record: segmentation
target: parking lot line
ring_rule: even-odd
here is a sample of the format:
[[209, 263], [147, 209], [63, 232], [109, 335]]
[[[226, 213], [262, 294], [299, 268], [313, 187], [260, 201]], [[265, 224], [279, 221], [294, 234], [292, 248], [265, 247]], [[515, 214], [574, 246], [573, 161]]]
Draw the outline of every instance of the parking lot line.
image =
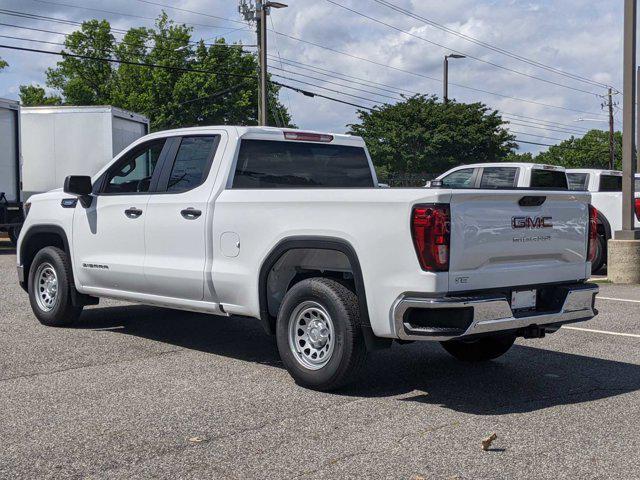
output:
[[627, 299], [615, 298], [611, 297], [607, 297], [597, 296], [596, 298], [601, 300], [618, 301], [632, 303], [640, 303], [640, 300]]
[[597, 333], [617, 336], [621, 336], [635, 338], [640, 338], [640, 334], [635, 334], [615, 332], [601, 330], [582, 328], [578, 327], [562, 326], [562, 329], [579, 331], [593, 333]]

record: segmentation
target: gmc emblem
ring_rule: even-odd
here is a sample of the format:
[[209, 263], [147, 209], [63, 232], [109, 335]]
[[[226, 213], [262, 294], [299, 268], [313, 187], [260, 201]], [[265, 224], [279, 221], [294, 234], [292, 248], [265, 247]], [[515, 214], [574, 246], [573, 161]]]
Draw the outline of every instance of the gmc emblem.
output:
[[516, 229], [531, 228], [529, 229], [549, 228], [553, 227], [552, 221], [552, 217], [535, 217], [521, 216], [512, 217], [512, 228]]

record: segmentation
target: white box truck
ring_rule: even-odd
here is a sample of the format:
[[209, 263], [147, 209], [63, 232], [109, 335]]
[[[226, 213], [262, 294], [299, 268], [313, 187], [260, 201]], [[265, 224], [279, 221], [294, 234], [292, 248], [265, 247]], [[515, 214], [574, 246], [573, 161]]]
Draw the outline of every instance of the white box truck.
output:
[[9, 234], [11, 241], [15, 243], [20, 226], [23, 220], [23, 214], [21, 206], [20, 177], [20, 131], [19, 102], [0, 98], [0, 232]]
[[149, 133], [149, 120], [141, 115], [110, 106], [45, 106], [43, 107], [22, 107], [20, 111], [22, 134], [22, 185], [23, 201], [27, 201], [31, 195], [62, 187], [66, 176], [80, 171], [84, 175], [92, 176], [114, 158], [117, 154], [134, 141]]

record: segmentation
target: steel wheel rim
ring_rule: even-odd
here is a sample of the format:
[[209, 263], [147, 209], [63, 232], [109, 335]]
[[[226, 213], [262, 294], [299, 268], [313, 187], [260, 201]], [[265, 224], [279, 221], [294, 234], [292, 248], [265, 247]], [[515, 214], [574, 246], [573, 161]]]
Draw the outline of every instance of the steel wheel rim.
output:
[[38, 268], [34, 277], [34, 291], [37, 304], [40, 309], [46, 312], [53, 310], [58, 302], [58, 288], [59, 284], [57, 274], [55, 268], [49, 263], [43, 263]]
[[296, 307], [289, 318], [289, 346], [294, 357], [300, 365], [309, 370], [318, 370], [325, 366], [331, 359], [335, 345], [335, 330], [331, 317], [325, 308], [317, 302], [311, 301], [305, 301]]

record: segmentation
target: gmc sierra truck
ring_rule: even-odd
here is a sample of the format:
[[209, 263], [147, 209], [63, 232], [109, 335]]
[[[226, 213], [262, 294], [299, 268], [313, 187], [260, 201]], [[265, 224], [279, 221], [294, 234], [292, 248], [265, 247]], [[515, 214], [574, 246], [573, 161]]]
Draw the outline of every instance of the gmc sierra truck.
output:
[[69, 176], [63, 189], [32, 196], [17, 250], [19, 280], [29, 297], [34, 314], [44, 325], [61, 326], [77, 321], [83, 307], [105, 297], [212, 314], [211, 322], [233, 315], [259, 318], [266, 331], [275, 335], [282, 362], [299, 385], [329, 391], [350, 382], [364, 362], [367, 351], [390, 346], [393, 341], [438, 341], [453, 356], [464, 361], [486, 361], [506, 353], [517, 337], [538, 338], [558, 330], [562, 324], [590, 319], [595, 315], [594, 301], [598, 287], [587, 282], [595, 238], [595, 217], [586, 192], [541, 189], [459, 190], [443, 187], [406, 189], [380, 188], [363, 139], [353, 136], [259, 127], [198, 127], [154, 133], [136, 141], [93, 177]]

